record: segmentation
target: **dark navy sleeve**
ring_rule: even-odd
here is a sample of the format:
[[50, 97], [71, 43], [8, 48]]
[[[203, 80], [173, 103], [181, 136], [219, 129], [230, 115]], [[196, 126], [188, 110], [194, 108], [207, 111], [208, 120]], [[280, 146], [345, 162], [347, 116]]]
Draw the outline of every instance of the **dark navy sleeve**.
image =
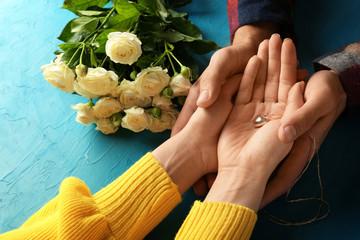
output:
[[286, 32], [287, 37], [291, 37], [288, 33], [292, 32], [292, 1], [286, 0], [227, 0], [228, 17], [229, 21], [230, 33], [231, 39], [238, 28], [244, 25], [259, 22], [271, 22], [278, 23], [280, 27], [280, 35], [285, 35], [281, 32]]
[[335, 71], [338, 75], [342, 83], [344, 90], [347, 95], [347, 106], [351, 108], [352, 107], [360, 105], [360, 41], [358, 42], [347, 45], [342, 48], [338, 50], [318, 58], [314, 60], [313, 64], [316, 71], [323, 70], [331, 70]]

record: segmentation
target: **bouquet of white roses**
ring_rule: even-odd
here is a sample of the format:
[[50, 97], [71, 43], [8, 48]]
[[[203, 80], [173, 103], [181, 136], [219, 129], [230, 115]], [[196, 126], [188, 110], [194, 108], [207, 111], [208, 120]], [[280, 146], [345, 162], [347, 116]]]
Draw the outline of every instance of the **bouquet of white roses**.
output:
[[178, 115], [177, 105], [182, 105], [191, 85], [191, 80], [197, 77], [197, 65], [188, 52], [203, 54], [219, 48], [213, 41], [203, 41], [201, 32], [188, 18], [187, 13], [174, 11], [173, 7], [179, 7], [191, 2], [191, 0], [132, 0], [111, 0], [111, 7], [103, 7], [110, 5], [108, 0], [65, 0], [63, 7], [75, 13], [77, 17], [68, 22], [58, 38], [65, 43], [59, 45], [60, 50], [55, 52], [56, 56], [55, 60], [48, 64], [41, 67], [45, 78], [51, 85], [67, 93], [78, 94], [90, 100], [88, 102], [70, 106], [77, 111], [76, 121], [85, 125], [96, 124], [96, 129], [106, 134], [114, 133], [121, 127], [137, 132], [147, 129], [153, 132], [160, 132], [171, 129]]

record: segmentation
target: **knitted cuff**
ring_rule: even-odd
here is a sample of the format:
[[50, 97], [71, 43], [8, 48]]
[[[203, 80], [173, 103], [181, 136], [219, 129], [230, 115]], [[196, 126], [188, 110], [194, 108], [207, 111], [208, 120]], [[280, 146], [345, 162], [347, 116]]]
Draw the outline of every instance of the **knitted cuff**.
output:
[[249, 239], [256, 222], [257, 216], [255, 212], [248, 208], [229, 203], [215, 202], [204, 202], [196, 201], [185, 221], [177, 234], [176, 239], [243, 239], [241, 240]]
[[130, 168], [120, 177], [105, 188], [94, 195], [94, 199], [98, 205], [101, 213], [105, 215], [108, 221], [110, 230], [117, 239], [142, 239], [156, 226], [164, 219], [177, 204], [181, 202], [181, 196], [176, 186], [159, 163], [155, 159], [149, 152]]

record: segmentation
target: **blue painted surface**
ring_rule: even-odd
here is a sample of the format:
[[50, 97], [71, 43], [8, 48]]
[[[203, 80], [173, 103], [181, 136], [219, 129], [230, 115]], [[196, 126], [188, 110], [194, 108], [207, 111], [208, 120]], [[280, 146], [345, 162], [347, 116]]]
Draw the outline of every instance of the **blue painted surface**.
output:
[[[43, 79], [40, 66], [48, 63], [53, 57], [52, 53], [60, 42], [56, 38], [66, 23], [73, 18], [73, 14], [61, 8], [61, 1], [43, 0], [0, 0], [0, 193], [0, 233], [19, 227], [26, 219], [57, 194], [60, 183], [65, 177], [75, 176], [85, 181], [92, 191], [96, 192], [116, 178], [145, 153], [153, 149], [169, 137], [169, 132], [158, 134], [143, 133], [137, 134], [123, 129], [116, 135], [105, 136], [91, 128], [83, 126], [75, 122], [75, 112], [69, 105], [86, 101], [82, 97], [66, 94], [54, 88]], [[320, 150], [321, 168], [325, 191], [325, 197], [331, 205], [331, 214], [324, 221], [301, 227], [286, 227], [273, 224], [260, 215], [252, 239], [269, 239], [272, 234], [274, 239], [359, 239], [360, 193], [358, 173], [360, 169], [359, 158], [360, 153], [359, 142], [360, 127], [358, 123], [359, 109], [348, 116], [337, 121]], [[311, 71], [311, 59], [335, 49], [349, 42], [360, 40], [360, 4], [353, 1], [330, 1], [312, 1], [310, 9], [307, 1], [296, 1], [296, 26], [299, 43], [298, 48], [301, 65]], [[230, 44], [225, 1], [195, 0], [186, 9], [194, 22], [202, 29], [205, 38], [215, 40], [221, 47]], [[146, 239], [172, 239], [177, 231], [196, 197], [190, 190], [184, 197], [184, 200]], [[314, 211], [314, 205], [286, 206], [281, 199], [267, 207], [273, 214], [291, 220], [308, 218]], [[318, 192], [314, 164], [310, 171], [294, 189], [294, 195], [299, 196], [310, 195]], [[209, 59], [210, 55], [197, 58], [204, 67]]]

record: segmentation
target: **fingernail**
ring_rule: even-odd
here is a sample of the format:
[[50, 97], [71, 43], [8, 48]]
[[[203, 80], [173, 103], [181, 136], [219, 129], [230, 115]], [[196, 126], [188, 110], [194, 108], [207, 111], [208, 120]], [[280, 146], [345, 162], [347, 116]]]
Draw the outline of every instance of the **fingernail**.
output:
[[207, 101], [209, 97], [209, 93], [208, 90], [203, 90], [200, 94], [200, 95], [197, 101], [198, 104], [202, 102]]
[[272, 36], [276, 36], [280, 37], [280, 34], [276, 33], [273, 33]]
[[305, 82], [303, 81], [301, 81], [300, 88], [301, 88], [301, 92], [304, 93], [305, 86]]
[[287, 141], [289, 142], [294, 141], [294, 137], [295, 139], [297, 132], [296, 134], [296, 130], [295, 127], [290, 125], [290, 126], [285, 127], [284, 130], [286, 137]]

